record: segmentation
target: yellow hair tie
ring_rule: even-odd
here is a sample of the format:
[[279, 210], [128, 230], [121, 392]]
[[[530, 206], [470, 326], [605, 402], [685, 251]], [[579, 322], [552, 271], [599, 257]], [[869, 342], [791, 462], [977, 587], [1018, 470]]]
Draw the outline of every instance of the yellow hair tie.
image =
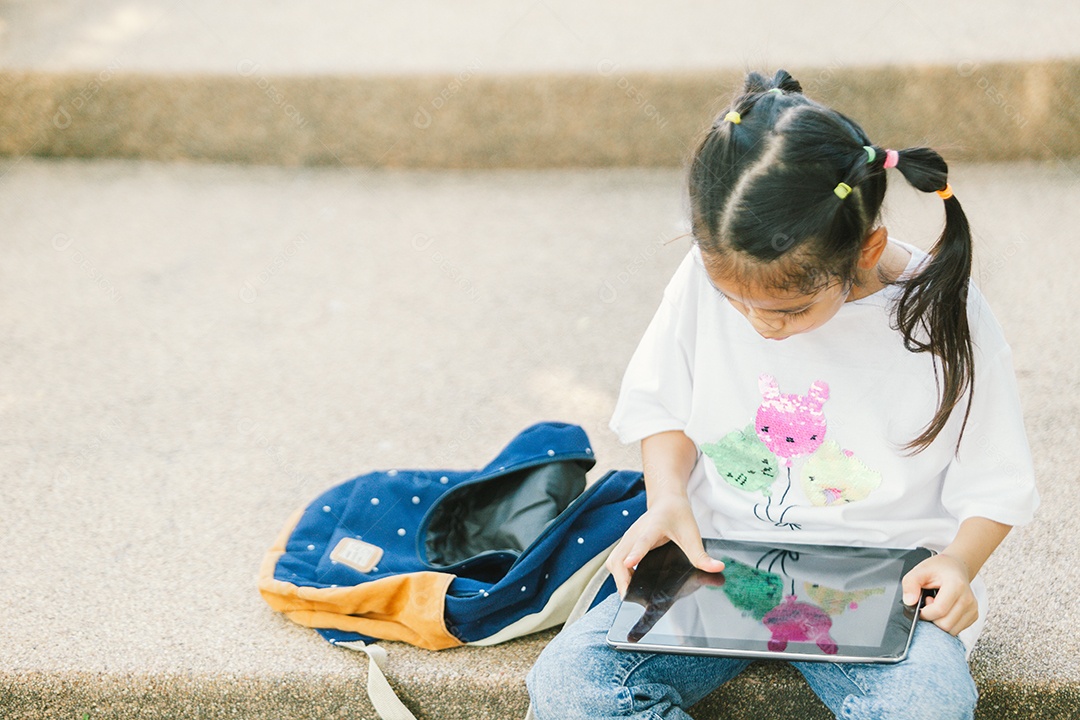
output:
[[834, 189], [834, 193], [842, 200], [846, 198], [852, 191], [852, 187], [845, 183], [841, 182]]
[[938, 196], [944, 200], [950, 199], [953, 195], [951, 185], [947, 183], [944, 189], [935, 191]]
[[725, 115], [724, 120], [731, 122], [734, 124], [741, 124], [741, 116], [738, 112], [734, 111], [730, 111]]

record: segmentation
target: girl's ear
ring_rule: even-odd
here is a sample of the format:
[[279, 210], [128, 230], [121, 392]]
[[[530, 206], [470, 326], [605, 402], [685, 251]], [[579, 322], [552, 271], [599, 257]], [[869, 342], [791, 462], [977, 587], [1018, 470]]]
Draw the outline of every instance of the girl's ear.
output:
[[858, 267], [865, 270], [874, 268], [880, 259], [888, 243], [888, 235], [887, 230], [884, 226], [880, 226], [871, 232], [863, 242], [858, 263]]

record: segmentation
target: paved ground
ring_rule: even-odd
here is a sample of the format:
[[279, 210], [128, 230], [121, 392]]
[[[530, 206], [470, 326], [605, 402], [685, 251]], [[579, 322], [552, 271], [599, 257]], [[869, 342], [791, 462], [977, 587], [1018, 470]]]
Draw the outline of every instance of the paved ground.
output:
[[268, 74], [349, 74], [458, 72], [469, 68], [493, 73], [552, 72], [594, 72], [603, 61], [630, 71], [660, 71], [741, 67], [782, 62], [805, 66], [946, 64], [1072, 58], [1080, 49], [1073, 29], [1080, 24], [1080, 6], [1052, 0], [972, 6], [915, 0], [870, 5], [854, 0], [840, 0], [806, 11], [805, 4], [792, 0], [768, 3], [705, 3], [683, 0], [660, 4], [624, 3], [611, 0], [582, 4], [567, 0], [479, 0], [450, 4], [413, 0], [389, 4], [362, 0], [323, 0], [313, 3], [194, 0], [7, 0], [0, 5], [0, 66], [62, 70], [98, 70], [114, 64], [133, 71], [234, 73], [242, 61], [257, 63]]
[[[361, 659], [284, 620], [264, 605], [254, 586], [258, 562], [291, 511], [330, 485], [369, 470], [393, 467], [480, 467], [519, 429], [545, 418], [580, 423], [594, 440], [598, 469], [638, 467], [638, 456], [604, 429], [625, 365], [687, 243], [662, 243], [683, 232], [681, 174], [665, 170], [401, 172], [24, 159], [0, 164], [0, 224], [4, 230], [0, 285], [0, 544], [4, 549], [0, 697], [14, 717], [194, 717], [263, 716], [289, 707], [291, 717], [363, 717]], [[976, 227], [979, 280], [1012, 342], [1044, 503], [1037, 523], [1012, 534], [984, 571], [1000, 590], [973, 665], [988, 698], [981, 717], [1010, 717], [1023, 700], [1050, 718], [1080, 689], [1076, 555], [1080, 345], [1073, 332], [1080, 192], [1077, 163], [956, 166], [951, 181]], [[431, 654], [395, 645], [390, 674], [424, 717], [500, 717], [524, 704], [522, 677], [548, 634], [503, 648]], [[926, 246], [942, 222], [940, 202], [896, 187], [888, 220], [894, 235]], [[769, 696], [778, 690], [750, 677], [744, 686]], [[780, 674], [777, 687], [797, 687], [797, 680]], [[457, 694], [446, 689], [472, 676]]]

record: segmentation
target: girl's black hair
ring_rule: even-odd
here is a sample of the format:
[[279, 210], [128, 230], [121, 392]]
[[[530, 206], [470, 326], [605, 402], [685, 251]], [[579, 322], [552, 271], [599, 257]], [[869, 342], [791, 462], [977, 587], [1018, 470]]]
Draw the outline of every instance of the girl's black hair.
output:
[[[689, 177], [692, 234], [707, 263], [723, 272], [752, 261], [757, 279], [777, 288], [809, 293], [837, 280], [849, 288], [856, 283], [857, 265], [863, 243], [878, 222], [886, 188], [886, 149], [873, 144], [859, 125], [842, 114], [804, 97], [801, 85], [787, 71], [779, 70], [772, 79], [750, 72], [741, 92], [705, 133], [691, 159]], [[937, 411], [920, 435], [906, 444], [905, 449], [916, 453], [931, 445], [966, 392], [969, 398], [959, 434], [963, 437], [974, 391], [974, 355], [966, 308], [972, 257], [970, 228], [958, 199], [945, 199], [945, 227], [930, 252], [930, 262], [913, 277], [882, 281], [898, 285], [902, 291], [893, 309], [894, 327], [901, 332], [908, 351], [932, 353], [939, 396]], [[897, 168], [913, 187], [927, 193], [946, 189], [949, 168], [943, 158], [931, 148], [917, 147], [899, 151]], [[842, 182], [852, 189], [845, 198], [834, 192]]]

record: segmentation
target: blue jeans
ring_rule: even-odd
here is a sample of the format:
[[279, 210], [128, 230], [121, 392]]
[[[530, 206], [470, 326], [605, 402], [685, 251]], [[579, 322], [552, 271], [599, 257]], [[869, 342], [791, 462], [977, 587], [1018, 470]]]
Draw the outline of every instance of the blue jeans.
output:
[[[685, 710], [748, 667], [751, 661], [744, 659], [615, 650], [606, 643], [606, 636], [619, 606], [619, 596], [614, 593], [565, 629], [543, 650], [527, 677], [527, 686], [538, 720], [633, 718], [644, 720], [691, 718]], [[803, 674], [812, 690], [837, 717], [844, 720], [897, 719], [972, 719], [977, 697], [961, 640], [927, 622], [919, 621], [907, 659], [897, 664], [863, 664], [797, 661], [791, 664]]]

